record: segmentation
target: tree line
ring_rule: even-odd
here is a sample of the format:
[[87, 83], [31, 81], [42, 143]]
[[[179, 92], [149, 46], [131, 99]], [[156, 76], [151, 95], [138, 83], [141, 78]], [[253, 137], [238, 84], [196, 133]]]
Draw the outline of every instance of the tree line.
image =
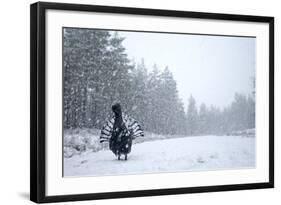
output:
[[248, 96], [241, 94], [235, 93], [233, 102], [230, 105], [222, 109], [219, 108], [212, 105], [207, 107], [203, 102], [198, 109], [194, 98], [190, 95], [188, 108], [186, 117], [187, 123], [187, 135], [197, 135], [214, 134], [218, 135], [227, 134], [238, 131], [255, 128], [255, 102], [253, 96], [249, 95]]
[[255, 104], [253, 96], [247, 96], [240, 94], [235, 95], [233, 103], [228, 107], [222, 110], [213, 106], [208, 107], [203, 103], [198, 109], [195, 100], [191, 95], [186, 111], [183, 103], [178, 94], [177, 83], [174, 78], [168, 67], [162, 71], [155, 65], [148, 71], [144, 61], [136, 63], [129, 59], [125, 48], [122, 44], [124, 38], [120, 37], [117, 32], [111, 32], [103, 30], [86, 29], [64, 28], [63, 33], [63, 44], [64, 82], [63, 86], [64, 128], [68, 129], [73, 128], [95, 128], [100, 129], [111, 113], [111, 105], [117, 101], [122, 105], [124, 112], [136, 119], [143, 127], [144, 131], [162, 134], [196, 135], [207, 134], [222, 134], [235, 130], [253, 128], [255, 123]]

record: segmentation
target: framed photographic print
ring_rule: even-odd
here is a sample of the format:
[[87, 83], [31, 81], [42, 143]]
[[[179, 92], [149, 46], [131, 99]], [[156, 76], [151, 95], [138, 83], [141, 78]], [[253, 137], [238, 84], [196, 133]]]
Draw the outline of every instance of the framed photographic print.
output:
[[274, 17], [222, 14], [150, 9], [39, 2], [31, 5], [31, 83], [31, 122], [30, 126], [31, 138], [30, 199], [36, 203], [146, 196], [266, 188], [274, 188]]

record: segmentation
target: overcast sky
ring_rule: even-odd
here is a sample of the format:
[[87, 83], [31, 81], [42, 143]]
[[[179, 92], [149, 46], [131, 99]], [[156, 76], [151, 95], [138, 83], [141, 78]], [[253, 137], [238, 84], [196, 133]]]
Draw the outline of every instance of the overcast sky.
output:
[[167, 34], [140, 32], [118, 32], [120, 36], [125, 37], [123, 44], [127, 50], [130, 59], [140, 62], [143, 57], [148, 70], [152, 70], [154, 64], [157, 64], [159, 69], [163, 70], [167, 65], [177, 82], [178, 89], [180, 97], [183, 101], [186, 107], [188, 103], [188, 99], [191, 93], [196, 100], [198, 107], [203, 101], [207, 105], [214, 105], [223, 108], [231, 103], [235, 92], [247, 94], [252, 92], [251, 78], [255, 76], [255, 38], [239, 37], [229, 37], [217, 36], [197, 35], [175, 34]]

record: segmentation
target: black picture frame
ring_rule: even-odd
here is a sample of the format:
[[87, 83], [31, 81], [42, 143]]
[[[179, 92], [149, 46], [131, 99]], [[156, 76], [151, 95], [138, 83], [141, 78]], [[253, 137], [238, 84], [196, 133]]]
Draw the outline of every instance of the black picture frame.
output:
[[[204, 192], [210, 192], [251, 189], [270, 188], [274, 188], [274, 17], [240, 15], [196, 12], [135, 8], [116, 7], [91, 5], [73, 4], [39, 2], [30, 5], [30, 200], [38, 203], [87, 200], [108, 199], [112, 198], [135, 197], [177, 194], [182, 194]], [[152, 16], [190, 18], [201, 19], [210, 19], [232, 21], [260, 22], [269, 24], [269, 117], [269, 181], [260, 183], [239, 184], [235, 184], [212, 186], [177, 188], [146, 190], [99, 193], [95, 193], [66, 195], [46, 196], [46, 134], [45, 118], [46, 116], [46, 81], [45, 77], [46, 71], [45, 47], [46, 28], [46, 9], [74, 11], [98, 12], [105, 13], [116, 13], [134, 15], [148, 15]]]

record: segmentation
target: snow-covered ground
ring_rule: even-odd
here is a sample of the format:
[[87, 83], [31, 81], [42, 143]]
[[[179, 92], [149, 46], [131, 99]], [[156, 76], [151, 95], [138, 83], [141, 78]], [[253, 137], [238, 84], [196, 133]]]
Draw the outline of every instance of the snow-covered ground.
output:
[[207, 170], [228, 169], [251, 168], [255, 168], [255, 137], [227, 136], [197, 136], [193, 137], [188, 137], [150, 141], [134, 144], [131, 152], [128, 157], [128, 161], [120, 160], [119, 162], [110, 150], [101, 150], [96, 152], [90, 151], [86, 151], [80, 154], [64, 159], [64, 176], [94, 176], [109, 175], [132, 174], [139, 174], [157, 172], [177, 172], [184, 171]]

